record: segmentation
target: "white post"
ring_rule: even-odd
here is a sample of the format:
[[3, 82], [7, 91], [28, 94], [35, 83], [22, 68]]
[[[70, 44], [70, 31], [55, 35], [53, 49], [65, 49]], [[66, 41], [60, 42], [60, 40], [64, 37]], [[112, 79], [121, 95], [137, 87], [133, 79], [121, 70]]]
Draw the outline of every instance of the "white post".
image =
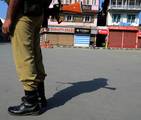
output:
[[116, 1], [116, 8], [117, 6], [117, 0]]

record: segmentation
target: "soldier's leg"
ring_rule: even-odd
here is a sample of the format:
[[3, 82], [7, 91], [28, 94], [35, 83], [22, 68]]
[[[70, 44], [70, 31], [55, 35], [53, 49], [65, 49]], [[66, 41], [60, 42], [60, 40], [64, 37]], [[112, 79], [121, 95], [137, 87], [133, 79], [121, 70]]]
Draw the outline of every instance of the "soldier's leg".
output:
[[22, 17], [17, 23], [13, 34], [12, 41], [13, 54], [15, 62], [17, 72], [20, 80], [23, 84], [24, 89], [25, 93], [25, 97], [22, 100], [22, 104], [21, 104], [17, 106], [13, 106], [8, 108], [8, 111], [13, 114], [16, 115], [36, 114], [38, 114], [40, 110], [40, 108], [38, 100], [38, 95], [37, 93], [38, 83], [41, 81], [37, 79], [37, 71], [35, 61], [34, 42], [33, 35], [34, 31], [33, 20], [30, 18], [26, 17]]
[[41, 50], [40, 45], [40, 36], [39, 31], [40, 33], [40, 28], [42, 20], [42, 17], [39, 21], [38, 19], [38, 23], [36, 22], [35, 24], [36, 28], [34, 33], [34, 37], [35, 43], [34, 41], [35, 60], [36, 68], [38, 75], [37, 73], [37, 78], [41, 81], [38, 85], [37, 92], [38, 90], [39, 98], [40, 102], [42, 107], [46, 107], [47, 103], [46, 104], [45, 89], [44, 80], [46, 75], [43, 63]]
[[12, 42], [13, 54], [15, 62], [16, 68], [18, 74], [19, 80], [23, 83], [24, 89], [24, 90], [31, 91], [36, 89], [38, 81], [36, 80], [37, 74], [36, 64], [35, 61], [34, 44], [33, 36], [34, 34], [34, 28], [32, 19], [31, 19], [27, 17], [22, 17], [17, 23], [15, 29], [14, 34], [12, 38]]
[[42, 82], [44, 80], [46, 76], [45, 69], [43, 64], [42, 51], [41, 53], [40, 42], [40, 34], [39, 33], [40, 27], [36, 29], [34, 33], [34, 41], [35, 39], [34, 46], [35, 58], [35, 62], [37, 73], [37, 78], [41, 80]]

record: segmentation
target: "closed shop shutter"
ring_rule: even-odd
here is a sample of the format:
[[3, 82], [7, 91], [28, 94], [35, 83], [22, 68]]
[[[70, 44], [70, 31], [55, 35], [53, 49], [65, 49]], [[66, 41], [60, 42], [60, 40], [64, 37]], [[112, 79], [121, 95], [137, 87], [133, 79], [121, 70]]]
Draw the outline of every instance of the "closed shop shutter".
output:
[[109, 33], [109, 37], [108, 41], [109, 39], [108, 43], [108, 47], [113, 48], [121, 48], [122, 46], [122, 32], [117, 30], [111, 30]]
[[74, 46], [83, 47], [89, 47], [90, 40], [90, 36], [88, 35], [75, 35], [74, 38]]
[[124, 37], [123, 44], [123, 48], [136, 48], [136, 35], [137, 37], [136, 31], [124, 31]]
[[71, 34], [60, 34], [62, 35], [58, 35], [59, 43], [57, 44], [61, 45], [65, 45], [72, 46], [73, 44], [74, 39], [73, 41], [73, 35]]
[[48, 40], [52, 43], [50, 44], [57, 45], [58, 43], [58, 38], [57, 40], [58, 36], [59, 35], [52, 34], [48, 34], [47, 36], [47, 40]]
[[138, 42], [137, 47], [140, 48], [141, 48], [141, 37], [138, 37]]
[[49, 41], [54, 45], [71, 45], [72, 47], [73, 43], [73, 35], [71, 34], [51, 34], [51, 33], [47, 35], [47, 40], [51, 40]]

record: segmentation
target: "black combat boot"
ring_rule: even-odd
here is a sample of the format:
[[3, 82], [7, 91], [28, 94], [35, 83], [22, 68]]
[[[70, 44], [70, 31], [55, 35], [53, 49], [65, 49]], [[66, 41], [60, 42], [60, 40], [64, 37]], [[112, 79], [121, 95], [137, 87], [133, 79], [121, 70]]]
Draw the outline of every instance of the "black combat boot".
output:
[[22, 99], [22, 103], [20, 105], [14, 106], [8, 108], [8, 112], [13, 115], [20, 115], [18, 116], [27, 115], [39, 115], [40, 113], [40, 108], [41, 110], [39, 103], [37, 93], [36, 91], [25, 91], [25, 95]]
[[47, 107], [47, 101], [45, 95], [45, 91], [44, 82], [40, 82], [38, 85], [37, 92], [38, 90], [38, 99], [40, 104], [42, 108]]

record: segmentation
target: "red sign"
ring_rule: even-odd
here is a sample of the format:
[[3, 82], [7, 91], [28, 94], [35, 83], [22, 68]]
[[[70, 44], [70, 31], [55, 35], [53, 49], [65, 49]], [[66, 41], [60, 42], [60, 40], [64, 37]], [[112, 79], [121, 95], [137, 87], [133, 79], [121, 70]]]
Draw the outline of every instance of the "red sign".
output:
[[108, 35], [109, 31], [106, 29], [101, 29], [97, 31], [99, 32], [97, 33], [104, 35]]

